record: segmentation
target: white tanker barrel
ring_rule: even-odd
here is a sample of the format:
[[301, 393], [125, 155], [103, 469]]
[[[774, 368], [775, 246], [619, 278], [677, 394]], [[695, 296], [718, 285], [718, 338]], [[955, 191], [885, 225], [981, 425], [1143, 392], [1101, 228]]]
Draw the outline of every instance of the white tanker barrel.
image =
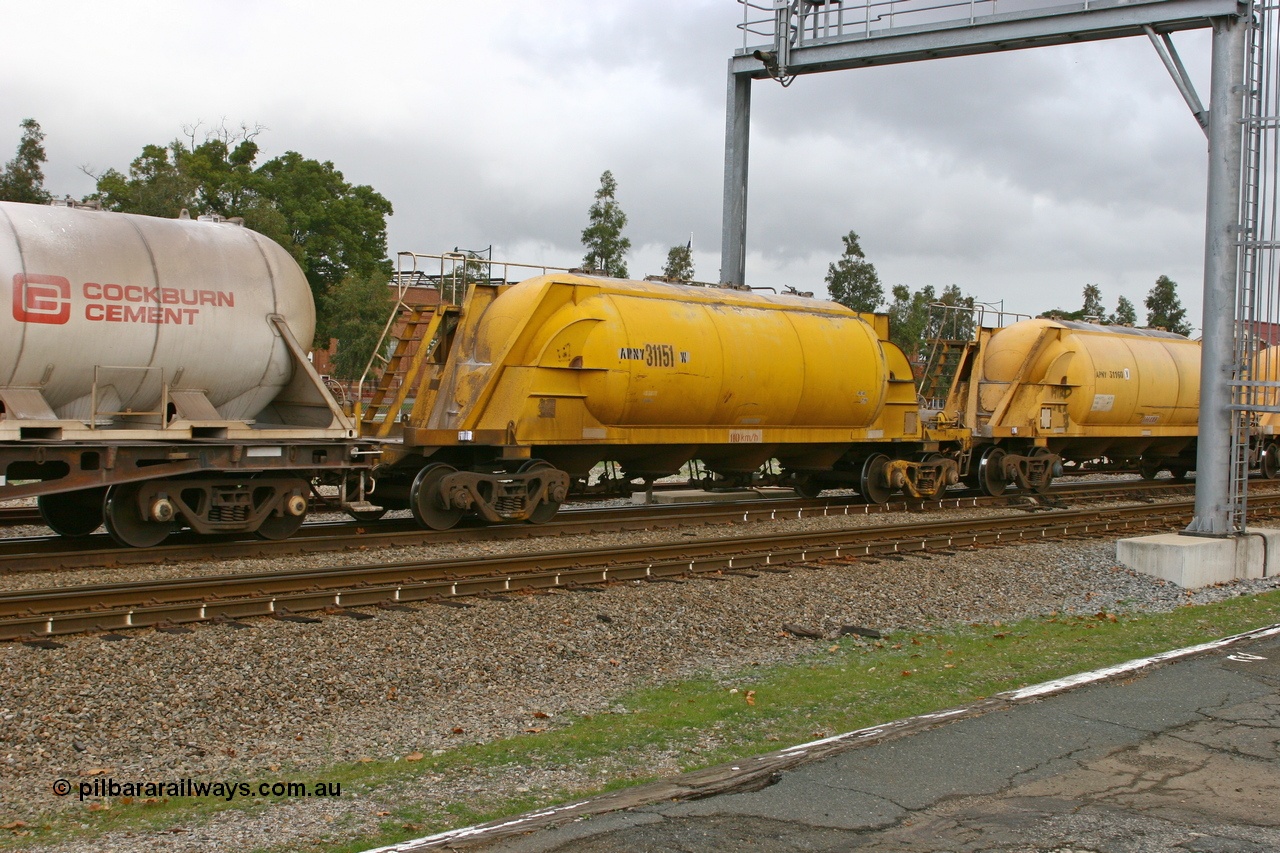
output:
[[283, 317], [303, 349], [311, 347], [316, 319], [310, 288], [300, 268], [286, 250], [266, 237], [232, 222], [169, 219], [101, 211], [0, 202], [0, 389], [37, 389], [59, 418], [89, 420], [96, 389], [96, 412], [155, 411], [161, 403], [164, 382], [173, 390], [201, 391], [225, 420], [252, 420], [292, 378], [293, 366], [287, 346], [270, 321], [273, 314]]

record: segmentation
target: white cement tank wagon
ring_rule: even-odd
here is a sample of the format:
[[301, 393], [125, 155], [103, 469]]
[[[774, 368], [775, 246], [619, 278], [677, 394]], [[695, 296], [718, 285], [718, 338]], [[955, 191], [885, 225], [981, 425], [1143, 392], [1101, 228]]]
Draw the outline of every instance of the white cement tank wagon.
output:
[[44, 521], [62, 535], [84, 536], [103, 524], [119, 543], [146, 548], [184, 525], [202, 534], [253, 532], [268, 539], [288, 536], [303, 522], [315, 484], [343, 485], [372, 464], [357, 452], [356, 430], [308, 359], [316, 321], [310, 287], [300, 267], [283, 247], [233, 221], [158, 218], [71, 207], [0, 203], [0, 501], [36, 497]]
[[254, 419], [292, 378], [294, 362], [271, 318], [283, 318], [304, 350], [312, 344], [316, 317], [309, 284], [295, 260], [278, 244], [233, 222], [169, 219], [92, 210], [0, 202], [0, 306], [0, 363], [0, 388], [36, 388], [59, 418], [86, 420], [101, 413], [154, 410], [165, 388], [201, 392], [222, 419]]

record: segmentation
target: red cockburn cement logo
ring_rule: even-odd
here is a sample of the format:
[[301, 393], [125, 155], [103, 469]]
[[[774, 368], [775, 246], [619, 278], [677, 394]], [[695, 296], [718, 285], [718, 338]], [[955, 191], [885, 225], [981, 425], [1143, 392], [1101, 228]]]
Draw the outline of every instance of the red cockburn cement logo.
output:
[[24, 323], [64, 324], [69, 321], [71, 310], [71, 284], [65, 277], [22, 273], [14, 275], [12, 308], [14, 319]]
[[[204, 308], [235, 307], [235, 294], [231, 291], [87, 282], [78, 288], [83, 304], [83, 319], [93, 322], [193, 325]], [[69, 280], [60, 276], [33, 274], [15, 274], [13, 282], [13, 315], [16, 321], [27, 323], [64, 324], [69, 321], [72, 310], [72, 289]]]

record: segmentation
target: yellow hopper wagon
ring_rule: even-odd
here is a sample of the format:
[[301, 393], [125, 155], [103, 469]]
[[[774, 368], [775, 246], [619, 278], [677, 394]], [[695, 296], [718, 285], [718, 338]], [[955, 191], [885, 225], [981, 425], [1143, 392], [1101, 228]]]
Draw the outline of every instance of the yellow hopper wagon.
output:
[[1148, 479], [1164, 468], [1181, 477], [1194, 466], [1199, 398], [1200, 345], [1186, 337], [1163, 331], [1036, 318], [1019, 322], [1001, 329], [979, 329], [974, 342], [963, 354], [944, 408], [931, 419], [931, 436], [964, 447], [958, 459], [965, 480], [989, 494], [1002, 494], [1010, 484], [1041, 491], [1057, 473], [1103, 461], [1112, 468], [1138, 469]]
[[518, 283], [468, 282], [459, 300], [444, 299], [434, 308], [419, 350], [421, 365], [400, 370], [401, 389], [380, 412], [366, 411], [363, 420], [390, 439], [377, 475], [377, 504], [410, 508], [421, 524], [443, 530], [471, 513], [487, 520], [545, 521], [555, 513], [574, 481], [583, 481], [600, 462], [617, 462], [627, 479], [653, 480], [673, 474], [694, 458], [727, 482], [744, 482], [767, 461], [776, 459], [793, 486], [807, 495], [828, 487], [851, 486], [877, 502], [900, 488], [914, 494], [935, 494], [959, 478], [956, 466], [923, 437], [912, 370], [902, 352], [887, 340], [887, 318], [859, 314], [830, 301], [730, 288], [650, 281], [630, 281], [570, 272], [544, 274]]

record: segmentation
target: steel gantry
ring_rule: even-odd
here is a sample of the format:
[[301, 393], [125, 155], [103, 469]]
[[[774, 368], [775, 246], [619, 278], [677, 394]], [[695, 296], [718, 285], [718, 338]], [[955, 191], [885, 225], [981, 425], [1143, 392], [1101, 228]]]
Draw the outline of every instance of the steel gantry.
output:
[[[1280, 330], [1280, 317], [1262, 318], [1258, 306], [1280, 306], [1276, 291], [1275, 233], [1276, 183], [1276, 0], [1089, 0], [1068, 4], [1047, 0], [741, 0], [743, 44], [729, 61], [723, 213], [721, 280], [744, 284], [751, 82], [771, 78], [785, 86], [803, 74], [1124, 37], [1149, 37], [1209, 142], [1200, 433], [1195, 517], [1186, 533], [1224, 537], [1243, 531], [1247, 440], [1240, 439], [1263, 411], [1280, 413], [1277, 370], [1257, 367], [1257, 335], [1237, 334], [1239, 327]], [[1169, 37], [1174, 32], [1204, 28], [1213, 28], [1210, 104], [1203, 106]]]

